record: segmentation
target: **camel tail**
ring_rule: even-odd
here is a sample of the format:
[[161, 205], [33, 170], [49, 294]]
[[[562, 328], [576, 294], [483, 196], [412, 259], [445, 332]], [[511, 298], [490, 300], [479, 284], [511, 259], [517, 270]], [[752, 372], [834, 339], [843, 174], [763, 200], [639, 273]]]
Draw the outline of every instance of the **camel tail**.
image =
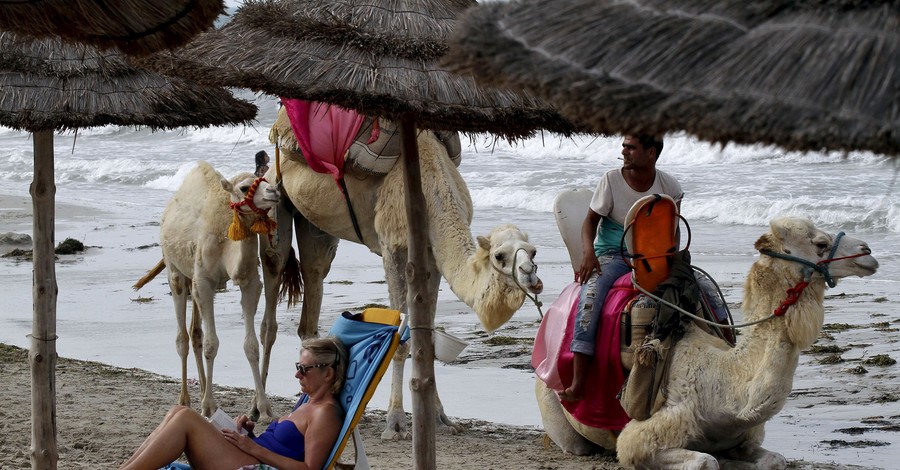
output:
[[166, 265], [164, 259], [161, 259], [150, 271], [136, 282], [133, 286], [133, 290], [138, 290], [152, 280], [165, 269]]
[[286, 298], [288, 309], [299, 303], [303, 292], [302, 278], [299, 261], [296, 257], [293, 247], [291, 247], [284, 268], [281, 281], [281, 286], [279, 294], [279, 302]]

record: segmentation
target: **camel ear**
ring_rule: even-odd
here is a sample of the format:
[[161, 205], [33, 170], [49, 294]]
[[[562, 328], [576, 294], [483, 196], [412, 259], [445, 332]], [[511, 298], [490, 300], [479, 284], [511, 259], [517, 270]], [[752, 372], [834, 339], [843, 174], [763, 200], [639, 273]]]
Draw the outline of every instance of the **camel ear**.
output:
[[487, 237], [481, 236], [477, 236], [476, 239], [480, 248], [486, 251], [490, 251], [491, 247], [491, 243], [489, 238]]
[[224, 190], [229, 193], [229, 194], [233, 192], [233, 186], [231, 182], [224, 178], [220, 176], [220, 182]]
[[785, 218], [779, 217], [769, 221], [769, 232], [760, 237], [753, 246], [758, 250], [780, 251], [779, 246], [788, 234], [789, 226], [789, 220]]
[[756, 241], [754, 246], [756, 250], [760, 251], [764, 250], [777, 251], [776, 245], [773, 239], [772, 234], [768, 233], [763, 235]]

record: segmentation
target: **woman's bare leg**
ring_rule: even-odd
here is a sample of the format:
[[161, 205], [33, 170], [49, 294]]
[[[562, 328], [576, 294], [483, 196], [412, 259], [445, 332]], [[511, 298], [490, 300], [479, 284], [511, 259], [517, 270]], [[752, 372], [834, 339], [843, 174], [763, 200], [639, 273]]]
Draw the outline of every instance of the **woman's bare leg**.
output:
[[169, 413], [162, 423], [147, 439], [134, 455], [119, 470], [137, 470], [142, 469], [155, 470], [175, 460], [183, 453], [187, 453], [193, 463], [199, 468], [237, 468], [243, 465], [257, 463], [256, 459], [244, 453], [224, 439], [220, 431], [192, 409], [176, 405]]
[[135, 452], [127, 461], [122, 464], [122, 467], [125, 467], [141, 454], [144, 450], [166, 426], [173, 416], [180, 411], [187, 408], [179, 405], [171, 407], [162, 421], [143, 442], [139, 448]]

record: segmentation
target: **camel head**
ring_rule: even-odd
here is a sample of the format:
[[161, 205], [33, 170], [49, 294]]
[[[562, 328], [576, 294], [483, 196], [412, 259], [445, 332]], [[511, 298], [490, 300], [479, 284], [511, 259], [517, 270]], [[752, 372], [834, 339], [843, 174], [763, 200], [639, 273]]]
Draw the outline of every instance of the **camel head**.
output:
[[280, 192], [276, 186], [268, 183], [266, 179], [247, 173], [242, 173], [228, 180], [221, 176], [220, 181], [223, 189], [228, 193], [231, 200], [230, 208], [234, 211], [234, 220], [228, 232], [229, 239], [237, 241], [247, 238], [250, 232], [261, 234], [271, 233], [275, 227], [275, 221], [269, 217], [269, 211], [277, 205], [280, 199]]
[[534, 294], [542, 292], [543, 284], [537, 273], [537, 266], [534, 260], [536, 253], [535, 247], [529, 243], [527, 235], [514, 225], [510, 224], [505, 224], [494, 228], [487, 237], [477, 236], [479, 251], [486, 252], [489, 263], [492, 268], [502, 274], [509, 286], [517, 288], [523, 288]]
[[495, 227], [488, 236], [477, 236], [478, 247], [469, 262], [476, 264], [476, 269], [488, 277], [483, 278], [486, 283], [475, 289], [472, 303], [467, 302], [474, 310], [485, 329], [490, 332], [495, 330], [508, 321], [523, 304], [527, 292], [538, 294], [543, 290], [543, 283], [537, 275], [537, 266], [533, 261], [537, 250], [528, 241], [527, 235], [511, 223]]
[[[781, 255], [806, 261], [806, 263], [799, 261], [792, 262], [792, 269], [796, 271], [798, 279], [809, 272], [811, 280], [825, 280], [832, 288], [838, 279], [851, 276], [865, 277], [874, 274], [878, 267], [878, 262], [871, 254], [871, 250], [865, 242], [839, 233], [835, 235], [829, 234], [815, 227], [811, 221], [801, 218], [786, 217], [773, 219], [770, 224], [771, 231], [764, 235], [754, 245], [761, 253]], [[788, 262], [792, 261], [779, 256], [777, 259]]]

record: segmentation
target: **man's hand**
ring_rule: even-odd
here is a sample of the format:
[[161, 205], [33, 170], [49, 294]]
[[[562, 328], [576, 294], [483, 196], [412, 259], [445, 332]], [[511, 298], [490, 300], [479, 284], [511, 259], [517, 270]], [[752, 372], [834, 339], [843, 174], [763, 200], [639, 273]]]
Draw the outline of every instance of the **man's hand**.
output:
[[601, 266], [593, 251], [585, 253], [580, 267], [575, 274], [575, 281], [584, 284], [590, 279], [592, 273], [596, 271], [599, 275], [601, 271]]

